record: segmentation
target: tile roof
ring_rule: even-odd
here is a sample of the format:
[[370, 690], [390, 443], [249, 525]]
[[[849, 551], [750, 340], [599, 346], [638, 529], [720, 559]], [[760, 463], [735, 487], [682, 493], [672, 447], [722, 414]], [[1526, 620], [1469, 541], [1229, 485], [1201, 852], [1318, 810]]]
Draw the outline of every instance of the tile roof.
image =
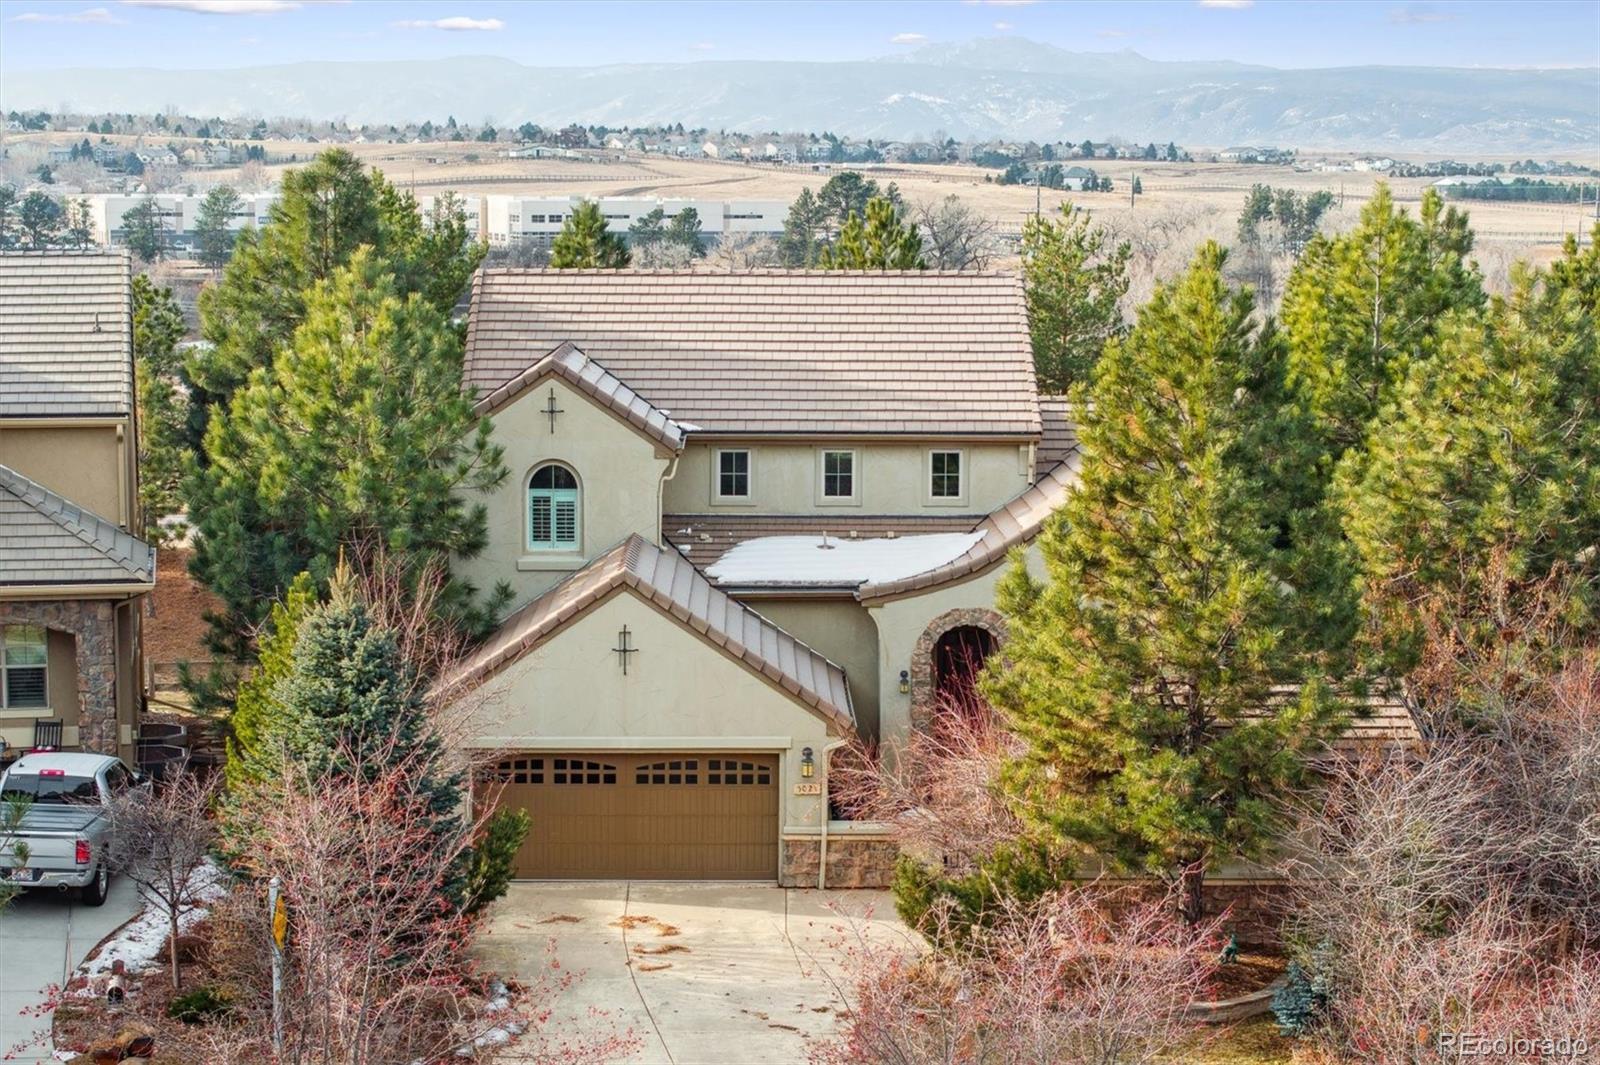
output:
[[766, 271], [722, 274], [635, 271], [483, 269], [475, 277], [466, 351], [466, 379], [480, 394], [497, 389], [558, 345], [569, 340], [670, 416], [713, 433], [991, 435], [1038, 437], [1040, 424], [1022, 286], [1018, 277], [1001, 273]]
[[563, 343], [524, 371], [481, 398], [475, 407], [478, 416], [491, 416], [508, 405], [549, 374], [555, 374], [598, 402], [601, 406], [650, 439], [675, 451], [681, 451], [686, 433], [680, 425], [640, 396], [614, 375], [571, 343]]
[[1078, 442], [1075, 423], [1072, 419], [1067, 397], [1059, 395], [1040, 395], [1038, 402], [1042, 426], [1042, 435], [1036, 451], [1036, 468], [1042, 476], [1078, 449]]
[[0, 465], [0, 590], [7, 586], [118, 584], [151, 584], [155, 573], [155, 551], [152, 546], [105, 519], [84, 510], [5, 465]]
[[715, 587], [677, 550], [660, 548], [635, 534], [510, 616], [482, 646], [441, 683], [446, 690], [479, 680], [503, 669], [549, 638], [570, 620], [624, 587], [680, 622], [746, 668], [778, 686], [807, 707], [843, 729], [854, 730], [854, 716], [844, 670]]
[[130, 414], [133, 404], [131, 261], [125, 251], [0, 253], [0, 416], [116, 416]]
[[864, 602], [870, 599], [884, 599], [916, 592], [971, 576], [1003, 561], [1011, 548], [1031, 541], [1038, 533], [1046, 520], [1063, 502], [1078, 478], [1079, 453], [1073, 451], [1067, 461], [1062, 461], [1016, 498], [985, 518], [973, 530], [984, 535], [972, 548], [951, 562], [911, 577], [890, 581], [865, 583], [858, 588], [857, 597]]
[[662, 517], [662, 531], [665, 539], [701, 570], [713, 565], [728, 549], [749, 540], [774, 536], [819, 536], [824, 533], [843, 541], [898, 537], [934, 533], [967, 532], [982, 519], [975, 515], [945, 514], [913, 515], [843, 515], [669, 514]]
[[[1406, 698], [1396, 687], [1385, 681], [1377, 685], [1363, 698], [1352, 699], [1358, 709], [1344, 730], [1328, 745], [1335, 756], [1344, 756], [1384, 748], [1420, 748], [1423, 743], [1422, 732]], [[1261, 716], [1292, 700], [1300, 689], [1295, 685], [1281, 685], [1274, 688], [1265, 709], [1255, 711], [1250, 716]]]

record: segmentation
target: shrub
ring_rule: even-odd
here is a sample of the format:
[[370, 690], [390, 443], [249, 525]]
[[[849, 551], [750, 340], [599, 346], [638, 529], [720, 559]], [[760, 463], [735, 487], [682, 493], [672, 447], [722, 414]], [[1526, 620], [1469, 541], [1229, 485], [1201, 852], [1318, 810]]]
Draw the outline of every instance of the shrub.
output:
[[476, 913], [496, 899], [504, 895], [513, 876], [515, 856], [530, 828], [530, 819], [526, 810], [501, 809], [488, 819], [481, 840], [472, 852], [468, 869], [464, 908], [467, 913]]
[[233, 1008], [231, 996], [224, 991], [210, 986], [203, 986], [173, 998], [168, 1007], [168, 1016], [187, 1025], [205, 1024], [229, 1014]]
[[1061, 888], [1071, 877], [1071, 866], [1037, 846], [1019, 843], [998, 847], [993, 854], [979, 860], [974, 870], [964, 875], [951, 877], [914, 858], [901, 855], [891, 885], [897, 913], [906, 924], [938, 943], [950, 936], [963, 941], [975, 927], [991, 927], [1004, 913], [1007, 906], [1032, 903]]
[[1289, 964], [1286, 974], [1287, 983], [1274, 994], [1271, 1005], [1280, 1033], [1289, 1038], [1300, 1038], [1314, 1028], [1326, 1006], [1326, 998], [1300, 962], [1294, 961]]

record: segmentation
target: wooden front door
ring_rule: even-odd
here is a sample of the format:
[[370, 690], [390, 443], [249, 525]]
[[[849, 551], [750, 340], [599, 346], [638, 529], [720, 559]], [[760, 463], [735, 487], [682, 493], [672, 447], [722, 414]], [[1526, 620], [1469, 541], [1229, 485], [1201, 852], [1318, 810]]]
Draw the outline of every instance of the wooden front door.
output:
[[775, 755], [670, 753], [666, 754], [528, 752], [506, 758], [498, 764], [499, 806], [527, 809], [532, 825], [516, 860], [516, 876], [534, 879], [777, 879], [779, 808], [777, 760]]

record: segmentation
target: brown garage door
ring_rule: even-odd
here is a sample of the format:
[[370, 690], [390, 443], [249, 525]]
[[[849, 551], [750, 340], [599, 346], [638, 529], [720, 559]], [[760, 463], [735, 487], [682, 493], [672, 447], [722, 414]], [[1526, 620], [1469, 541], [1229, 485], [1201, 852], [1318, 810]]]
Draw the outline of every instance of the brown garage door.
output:
[[530, 832], [517, 856], [517, 876], [524, 878], [775, 879], [778, 859], [778, 793], [775, 755], [570, 753], [529, 753], [506, 758], [498, 767], [501, 806], [527, 809], [531, 820]]

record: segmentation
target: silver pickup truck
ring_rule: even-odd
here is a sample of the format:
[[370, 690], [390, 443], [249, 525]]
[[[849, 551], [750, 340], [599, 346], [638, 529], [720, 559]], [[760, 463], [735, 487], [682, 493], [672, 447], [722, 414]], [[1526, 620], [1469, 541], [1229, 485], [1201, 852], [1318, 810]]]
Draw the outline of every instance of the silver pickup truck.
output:
[[[103, 904], [109, 887], [108, 836], [111, 828], [110, 805], [119, 795], [139, 785], [136, 775], [118, 758], [99, 754], [42, 752], [23, 755], [0, 776], [0, 802], [23, 796], [28, 802], [18, 825], [0, 841], [0, 877], [10, 884], [28, 889], [81, 888], [81, 901], [88, 906]], [[18, 845], [25, 845], [25, 861], [18, 862]]]

